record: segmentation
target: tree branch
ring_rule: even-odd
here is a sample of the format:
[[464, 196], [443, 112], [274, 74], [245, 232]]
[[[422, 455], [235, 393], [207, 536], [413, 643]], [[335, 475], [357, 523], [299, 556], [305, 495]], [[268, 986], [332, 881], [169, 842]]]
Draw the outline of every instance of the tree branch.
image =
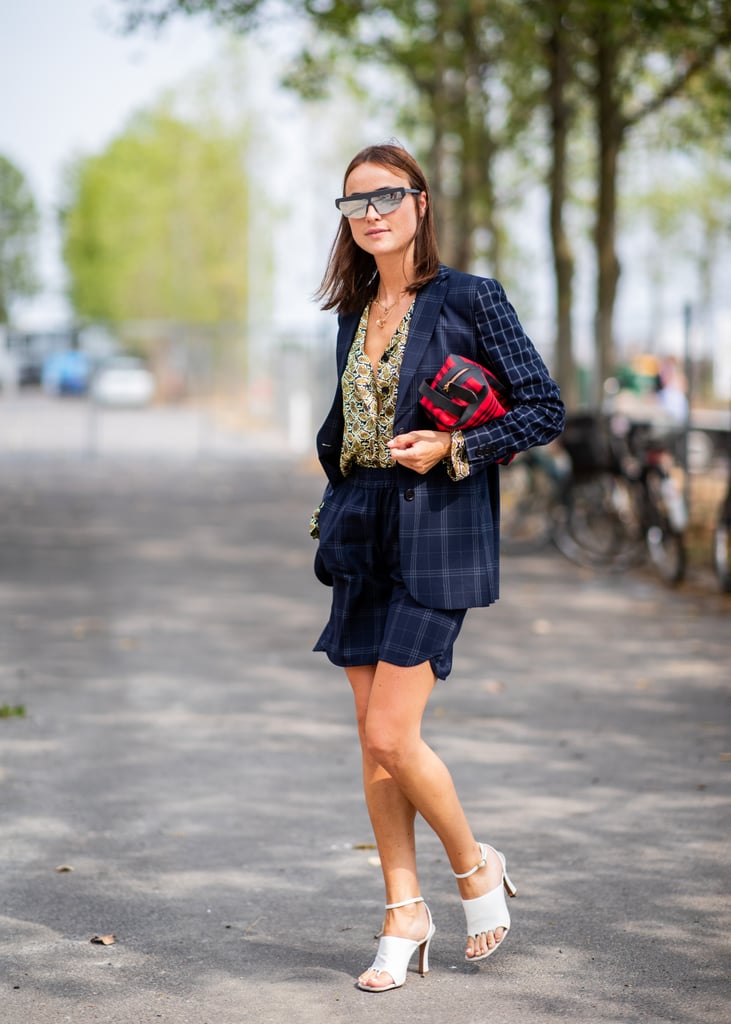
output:
[[717, 53], [731, 42], [731, 28], [720, 34], [709, 46], [697, 52], [695, 56], [678, 75], [669, 81], [663, 89], [639, 108], [632, 114], [625, 115], [622, 119], [624, 129], [632, 128], [646, 117], [655, 112], [682, 91], [690, 80], [709, 65]]

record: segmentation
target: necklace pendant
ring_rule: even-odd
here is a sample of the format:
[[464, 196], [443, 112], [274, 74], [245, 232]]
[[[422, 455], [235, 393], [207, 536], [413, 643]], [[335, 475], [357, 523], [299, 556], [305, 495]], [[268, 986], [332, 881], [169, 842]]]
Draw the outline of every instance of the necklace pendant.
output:
[[378, 328], [383, 329], [385, 326], [385, 319], [380, 319], [376, 318], [376, 324]]

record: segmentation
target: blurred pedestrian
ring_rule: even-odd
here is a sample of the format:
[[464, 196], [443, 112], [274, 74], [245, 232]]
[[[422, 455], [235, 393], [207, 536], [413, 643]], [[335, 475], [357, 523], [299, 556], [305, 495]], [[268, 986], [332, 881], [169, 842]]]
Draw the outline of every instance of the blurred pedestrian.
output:
[[661, 409], [673, 423], [682, 424], [686, 422], [688, 414], [688, 407], [687, 388], [685, 378], [676, 359], [669, 355], [661, 361], [656, 380], [656, 390], [657, 400]]
[[[564, 414], [559, 392], [497, 281], [460, 273], [439, 263], [429, 187], [417, 162], [399, 145], [386, 144], [365, 148], [352, 159], [345, 173], [343, 197], [335, 201], [342, 216], [319, 293], [324, 307], [340, 314], [336, 351], [338, 382], [333, 405], [317, 437], [318, 454], [329, 480], [321, 505], [313, 517], [312, 533], [319, 541], [314, 570], [321, 581], [333, 587], [331, 616], [315, 647], [344, 669], [353, 691], [362, 753], [364, 791], [385, 882], [386, 912], [375, 963], [358, 978], [358, 987], [379, 993], [403, 985], [412, 955], [419, 950], [421, 973], [428, 971], [428, 948], [435, 929], [418, 880], [414, 832], [417, 811], [440, 838], [458, 883], [467, 919], [466, 959], [474, 963], [500, 947], [511, 924], [503, 889], [514, 895], [502, 853], [475, 839], [446, 766], [421, 737], [421, 719], [436, 680], [448, 678], [453, 647], [468, 608], [489, 605], [498, 598], [498, 462], [532, 446], [547, 443], [561, 432]], [[435, 377], [448, 355], [456, 353], [488, 367], [509, 393], [510, 411], [501, 418], [463, 431], [433, 430], [419, 399], [419, 383]]]

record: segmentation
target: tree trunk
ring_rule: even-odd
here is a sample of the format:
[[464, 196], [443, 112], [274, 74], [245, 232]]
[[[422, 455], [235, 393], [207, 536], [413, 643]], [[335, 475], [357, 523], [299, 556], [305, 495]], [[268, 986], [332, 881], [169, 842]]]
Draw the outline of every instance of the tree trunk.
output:
[[[485, 229], [489, 238], [488, 258], [491, 274], [499, 275], [499, 235], [496, 222], [492, 168], [496, 147], [487, 122], [487, 97], [484, 80], [488, 62], [481, 44], [476, 18], [481, 11], [463, 10], [448, 0], [441, 0], [438, 8], [432, 56], [433, 73], [429, 81], [415, 80], [416, 88], [428, 102], [433, 134], [432, 138], [430, 175], [442, 260], [455, 268], [468, 271], [474, 267], [476, 256], [475, 236], [478, 229]], [[463, 44], [456, 49], [453, 42], [457, 35]]]
[[415, 83], [418, 91], [427, 103], [427, 117], [431, 119], [432, 129], [429, 176], [433, 202], [435, 222], [442, 260], [449, 265], [456, 266], [458, 232], [454, 213], [454, 184], [450, 180], [450, 160], [448, 151], [451, 127], [451, 108], [447, 83], [449, 75], [449, 55], [445, 41], [449, 26], [449, 6], [441, 2], [437, 9], [432, 53], [433, 75], [427, 79], [417, 77]]
[[554, 4], [554, 21], [546, 46], [549, 80], [547, 91], [551, 132], [551, 162], [549, 173], [550, 210], [549, 218], [554, 270], [556, 331], [555, 336], [556, 377], [561, 387], [564, 401], [569, 409], [578, 405], [578, 387], [573, 347], [572, 313], [573, 293], [574, 254], [564, 221], [564, 211], [568, 193], [567, 176], [567, 151], [571, 120], [571, 112], [567, 97], [567, 86], [572, 71], [562, 23], [565, 5], [561, 0]]
[[[479, 41], [480, 33], [471, 11], [467, 11], [461, 23], [461, 35], [463, 40], [462, 63], [462, 97], [455, 97], [455, 116], [461, 116], [463, 146], [462, 157], [463, 203], [461, 269], [468, 271], [474, 269], [477, 259], [486, 257], [490, 274], [499, 278], [501, 270], [500, 236], [498, 226], [493, 176], [494, 159], [497, 147], [490, 130], [488, 115], [488, 96], [485, 76], [490, 67]], [[487, 232], [488, 243], [483, 252], [478, 245], [476, 236], [478, 229]]]
[[598, 166], [597, 204], [594, 236], [597, 271], [595, 325], [596, 370], [594, 384], [594, 399], [597, 404], [601, 401], [604, 382], [615, 371], [614, 310], [620, 273], [620, 266], [616, 251], [617, 185], [618, 161], [624, 130], [619, 101], [614, 94], [617, 77], [618, 50], [612, 38], [609, 24], [602, 26], [600, 21], [600, 30], [597, 34], [595, 105], [597, 122]]

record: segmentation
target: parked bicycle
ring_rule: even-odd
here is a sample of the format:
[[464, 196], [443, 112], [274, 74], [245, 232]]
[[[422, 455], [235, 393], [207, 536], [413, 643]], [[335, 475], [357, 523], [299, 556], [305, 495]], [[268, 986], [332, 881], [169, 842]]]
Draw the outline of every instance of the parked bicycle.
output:
[[519, 457], [502, 475], [506, 497], [503, 508], [504, 545], [508, 551], [529, 540], [533, 546], [550, 540], [571, 562], [597, 570], [620, 571], [648, 559], [665, 583], [677, 584], [685, 576], [685, 552], [684, 533], [687, 517], [683, 495], [673, 476], [674, 463], [672, 438], [658, 436], [650, 424], [633, 423], [623, 418], [581, 413], [569, 417], [562, 440], [564, 459], [540, 449]]
[[629, 426], [627, 437], [628, 449], [622, 464], [623, 475], [635, 484], [635, 508], [638, 513], [637, 527], [644, 543], [651, 563], [662, 579], [670, 585], [677, 584], [684, 578], [686, 566], [685, 530], [689, 519], [684, 494], [675, 477], [676, 464], [675, 453], [677, 435], [659, 436], [652, 425], [634, 423]]

